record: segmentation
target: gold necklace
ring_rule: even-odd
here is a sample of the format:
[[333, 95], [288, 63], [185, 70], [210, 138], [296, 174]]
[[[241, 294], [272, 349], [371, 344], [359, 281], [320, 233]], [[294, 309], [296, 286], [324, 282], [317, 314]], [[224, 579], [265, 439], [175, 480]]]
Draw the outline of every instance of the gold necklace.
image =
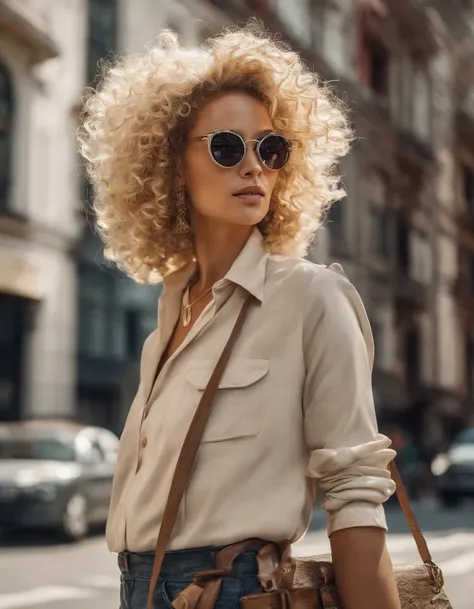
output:
[[193, 284], [194, 283], [190, 283], [187, 288], [184, 294], [183, 299], [182, 305], [183, 321], [183, 326], [186, 327], [191, 323], [192, 317], [192, 307], [200, 300], [210, 292], [213, 290], [213, 286], [206, 291], [191, 303], [189, 303], [190, 289]]

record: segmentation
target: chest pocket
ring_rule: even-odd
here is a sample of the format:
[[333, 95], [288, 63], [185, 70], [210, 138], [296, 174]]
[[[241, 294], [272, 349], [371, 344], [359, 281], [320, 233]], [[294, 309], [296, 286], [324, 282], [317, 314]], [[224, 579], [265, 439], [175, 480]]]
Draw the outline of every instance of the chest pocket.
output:
[[[257, 435], [261, 429], [266, 412], [267, 404], [264, 378], [269, 372], [269, 361], [261, 359], [249, 359], [237, 358], [229, 361], [221, 381], [213, 403], [211, 415], [205, 431], [202, 442], [216, 442]], [[215, 367], [215, 361], [207, 360], [202, 360], [199, 364], [194, 365], [187, 370], [185, 375], [187, 382], [199, 392], [197, 399], [199, 401]]]

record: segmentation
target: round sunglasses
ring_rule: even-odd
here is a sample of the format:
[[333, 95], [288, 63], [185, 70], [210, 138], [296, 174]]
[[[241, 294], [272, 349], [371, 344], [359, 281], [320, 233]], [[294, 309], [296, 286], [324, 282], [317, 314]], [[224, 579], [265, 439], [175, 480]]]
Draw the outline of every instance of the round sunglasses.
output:
[[214, 162], [221, 167], [226, 168], [232, 168], [237, 166], [244, 160], [247, 150], [247, 143], [252, 142], [257, 142], [256, 151], [260, 160], [268, 169], [277, 171], [283, 168], [289, 160], [292, 148], [291, 142], [283, 136], [272, 133], [266, 135], [259, 139], [244, 140], [242, 136], [235, 132], [230, 130], [218, 130], [211, 133], [193, 138], [193, 140], [207, 140], [209, 152]]

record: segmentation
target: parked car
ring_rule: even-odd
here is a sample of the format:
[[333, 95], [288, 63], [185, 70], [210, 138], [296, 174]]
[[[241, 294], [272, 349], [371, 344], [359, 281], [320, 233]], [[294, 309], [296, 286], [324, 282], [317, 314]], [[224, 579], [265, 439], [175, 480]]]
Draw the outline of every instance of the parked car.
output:
[[119, 440], [112, 432], [102, 428], [82, 426], [71, 422], [55, 421], [27, 421], [0, 424], [0, 528], [8, 532], [19, 529], [34, 528], [45, 528], [58, 530], [71, 540], [79, 540], [87, 534], [90, 526], [104, 523], [107, 515]]
[[436, 456], [432, 463], [432, 473], [436, 477], [438, 490], [442, 503], [447, 507], [454, 507], [458, 505], [462, 499], [470, 497], [474, 499], [474, 428], [468, 428], [461, 432], [456, 438], [447, 452]]

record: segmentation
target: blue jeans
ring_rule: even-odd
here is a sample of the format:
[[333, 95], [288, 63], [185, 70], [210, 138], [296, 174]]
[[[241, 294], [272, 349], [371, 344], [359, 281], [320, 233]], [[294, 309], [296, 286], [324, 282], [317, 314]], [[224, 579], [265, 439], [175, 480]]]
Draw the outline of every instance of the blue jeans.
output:
[[[193, 576], [196, 572], [215, 568], [215, 555], [222, 547], [208, 547], [189, 550], [171, 551], [166, 553], [155, 592], [153, 609], [172, 609], [171, 603], [183, 589], [193, 582]], [[147, 609], [147, 598], [154, 557], [154, 553], [148, 552], [141, 553], [121, 552], [118, 557], [118, 563], [121, 573], [120, 600], [120, 609]], [[256, 556], [259, 547], [244, 553], [235, 560], [232, 577], [224, 577], [221, 591], [215, 609], [233, 609], [239, 606], [240, 598], [245, 595], [258, 593], [262, 591], [257, 575], [258, 570]]]

